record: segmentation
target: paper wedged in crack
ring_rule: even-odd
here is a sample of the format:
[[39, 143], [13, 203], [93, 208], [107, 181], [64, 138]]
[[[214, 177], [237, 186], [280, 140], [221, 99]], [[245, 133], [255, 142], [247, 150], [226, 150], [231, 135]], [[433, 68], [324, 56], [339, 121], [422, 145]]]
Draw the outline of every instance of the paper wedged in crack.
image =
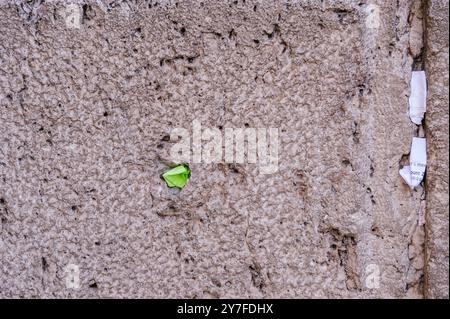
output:
[[423, 117], [426, 111], [426, 105], [427, 89], [426, 76], [425, 71], [413, 71], [411, 78], [411, 93], [409, 99], [409, 108], [410, 118], [413, 123], [420, 125], [422, 122]]
[[[411, 1], [381, 1], [361, 6], [358, 1], [202, 1], [177, 1], [177, 5], [165, 1], [80, 0], [81, 29], [67, 27], [63, 7], [53, 1], [22, 1], [26, 10], [36, 4], [40, 9], [32, 16], [20, 6], [7, 5], [0, 10], [0, 39], [2, 54], [0, 78], [0, 213], [2, 237], [0, 287], [0, 298], [391, 298], [422, 297], [422, 272], [412, 267], [424, 254], [409, 259], [407, 253], [415, 218], [405, 218], [417, 207], [406, 186], [397, 188], [397, 168], [389, 170], [406, 136], [411, 139], [411, 125], [401, 112], [392, 112], [392, 105], [408, 107], [410, 64], [404, 60], [408, 50], [408, 36]], [[191, 125], [196, 118], [204, 128], [242, 128], [279, 128], [279, 170], [273, 174], [261, 174], [259, 155], [256, 164], [248, 163], [248, 135], [244, 137], [244, 163], [237, 163], [236, 138], [232, 163], [194, 163], [194, 152], [173, 162], [172, 154], [176, 139], [194, 145]], [[185, 189], [168, 188], [160, 173], [175, 164], [192, 160], [193, 175]], [[68, 264], [80, 266], [80, 289], [67, 289], [65, 270]], [[433, 135], [447, 137], [442, 133], [441, 113], [435, 113]], [[430, 85], [446, 81], [431, 81], [431, 76], [444, 78], [427, 64]], [[432, 174], [437, 179], [444, 161], [438, 160]], [[444, 218], [432, 214], [440, 226], [433, 231], [441, 233]], [[265, 144], [269, 155], [272, 142], [267, 134]], [[386, 51], [390, 43], [396, 47], [391, 57]], [[433, 95], [434, 107], [444, 104]], [[433, 139], [435, 150], [445, 149]], [[443, 196], [434, 190], [437, 203]]]
[[407, 184], [412, 188], [418, 186], [422, 181], [425, 174], [427, 158], [426, 149], [426, 139], [422, 138], [414, 137], [412, 142], [410, 156], [410, 166], [406, 166], [402, 168], [399, 172]]

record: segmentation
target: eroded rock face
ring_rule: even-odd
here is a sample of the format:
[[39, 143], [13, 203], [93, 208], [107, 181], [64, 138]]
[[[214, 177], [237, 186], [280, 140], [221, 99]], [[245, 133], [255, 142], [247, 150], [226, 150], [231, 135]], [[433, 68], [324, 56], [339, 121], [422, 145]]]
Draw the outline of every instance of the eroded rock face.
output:
[[449, 191], [448, 187], [449, 173], [448, 165], [449, 161], [449, 94], [448, 90], [449, 84], [449, 28], [448, 13], [449, 5], [448, 1], [430, 1], [428, 6], [427, 35], [427, 58], [426, 65], [429, 75], [429, 107], [426, 119], [429, 144], [428, 152], [430, 160], [430, 164], [427, 176], [427, 209], [429, 238], [428, 255], [428, 273], [429, 277], [428, 288], [429, 297], [436, 298], [449, 298], [448, 282], [449, 254], [449, 231], [448, 227], [449, 215]]
[[[437, 181], [411, 191], [398, 174], [399, 166], [405, 164], [412, 137], [417, 129], [408, 118], [409, 79], [413, 68], [420, 68], [424, 53], [423, 30], [424, 9], [420, 2], [350, 1], [302, 1], [282, 2], [240, 1], [124, 2], [120, 1], [86, 2], [70, 6], [56, 2], [3, 3], [0, 18], [0, 171], [1, 257], [0, 290], [1, 297], [244, 297], [423, 297], [426, 290], [426, 230], [437, 222], [448, 232], [448, 198], [444, 196], [448, 157], [430, 164]], [[191, 131], [195, 119], [205, 128], [278, 128], [279, 155], [277, 172], [262, 175], [258, 163], [190, 163], [192, 175], [188, 186], [180, 192], [168, 189], [160, 175], [170, 162], [171, 130], [181, 126]], [[427, 137], [440, 136], [430, 144], [430, 156], [448, 147], [448, 133], [440, 115], [448, 116], [448, 91], [448, 71], [441, 55], [427, 55], [426, 66], [439, 80], [430, 77], [430, 95], [435, 87], [440, 92], [426, 123]], [[442, 268], [448, 260], [448, 243], [434, 235], [428, 283], [437, 289], [433, 296], [442, 296], [448, 270]], [[448, 49], [448, 42], [439, 31], [438, 23], [448, 23], [448, 17], [436, 13], [436, 26], [426, 46], [436, 37], [440, 39], [438, 51]], [[418, 220], [425, 212], [425, 196], [433, 198], [427, 209], [427, 229]], [[80, 289], [71, 289], [70, 273], [79, 273]]]

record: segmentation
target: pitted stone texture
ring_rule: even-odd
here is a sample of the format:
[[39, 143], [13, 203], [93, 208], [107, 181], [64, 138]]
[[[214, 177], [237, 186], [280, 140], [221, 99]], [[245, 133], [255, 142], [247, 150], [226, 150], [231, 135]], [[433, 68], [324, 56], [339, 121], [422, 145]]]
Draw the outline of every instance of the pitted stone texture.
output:
[[448, 185], [449, 179], [449, 59], [449, 22], [448, 17], [449, 1], [429, 1], [427, 27], [427, 58], [426, 65], [428, 73], [429, 93], [428, 111], [426, 117], [427, 135], [429, 142], [428, 146], [429, 166], [427, 173], [427, 206], [429, 239], [428, 264], [428, 293], [430, 298], [449, 298], [449, 290], [448, 286], [449, 278], [449, 193]]
[[[1, 297], [184, 297], [188, 298], [261, 297], [421, 297], [422, 269], [420, 263], [412, 265], [407, 251], [417, 226], [417, 200], [398, 175], [399, 161], [408, 153], [413, 127], [409, 120], [407, 102], [412, 59], [409, 53], [409, 12], [412, 2], [358, 1], [211, 1], [166, 2], [92, 1], [82, 7], [82, 28], [66, 28], [64, 5], [54, 2], [33, 6], [2, 5], [0, 13], [0, 189], [2, 221], [0, 255], [2, 262], [0, 288]], [[166, 137], [174, 127], [189, 127], [195, 118], [205, 127], [277, 127], [280, 131], [279, 171], [270, 175], [259, 175], [257, 165], [191, 164], [192, 176], [188, 186], [180, 193], [169, 190], [159, 176], [165, 169], [171, 146]], [[81, 287], [77, 290], [67, 289], [65, 267], [70, 263], [80, 266]], [[380, 274], [379, 286], [366, 285], [375, 265]]]

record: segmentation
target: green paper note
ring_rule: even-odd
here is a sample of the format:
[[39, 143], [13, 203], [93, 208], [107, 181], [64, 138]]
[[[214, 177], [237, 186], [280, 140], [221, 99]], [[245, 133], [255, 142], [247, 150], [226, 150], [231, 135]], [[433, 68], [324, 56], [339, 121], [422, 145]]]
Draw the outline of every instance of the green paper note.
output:
[[180, 189], [183, 189], [189, 180], [190, 175], [191, 173], [188, 165], [184, 164], [180, 164], [166, 172], [162, 175], [163, 179], [167, 182], [168, 187], [176, 187]]

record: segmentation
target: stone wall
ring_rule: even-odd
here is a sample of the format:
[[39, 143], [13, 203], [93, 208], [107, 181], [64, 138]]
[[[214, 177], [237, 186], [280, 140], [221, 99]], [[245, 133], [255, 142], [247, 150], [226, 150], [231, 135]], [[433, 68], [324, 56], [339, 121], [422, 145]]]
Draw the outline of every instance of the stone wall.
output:
[[[308, 298], [397, 298], [448, 297], [448, 15], [441, 9], [449, 6], [447, 1], [354, 1], [350, 0], [320, 1], [74, 1], [77, 5], [56, 1], [0, 1], [0, 217], [0, 297], [142, 297], [229, 298], [237, 297]], [[227, 128], [278, 128], [278, 169], [270, 174], [262, 174], [258, 163], [189, 162], [192, 173], [188, 186], [180, 191], [169, 189], [160, 176], [171, 163], [170, 151], [174, 144], [169, 135], [175, 127], [191, 130], [194, 120], [223, 133]], [[399, 168], [408, 163], [411, 138], [422, 130], [428, 139], [430, 165], [425, 184], [412, 191], [399, 175]], [[409, 82], [412, 70], [426, 67], [429, 77], [429, 108], [423, 129], [412, 124], [408, 115]], [[426, 214], [425, 227], [418, 217]], [[79, 275], [79, 282], [66, 280]]]
[[430, 163], [427, 175], [427, 190], [428, 244], [428, 271], [429, 275], [428, 288], [429, 297], [436, 298], [449, 298], [448, 282], [449, 254], [449, 231], [448, 227], [449, 215], [449, 191], [448, 187], [449, 175], [449, 65], [449, 22], [448, 17], [449, 1], [429, 1], [428, 8], [426, 66], [429, 77], [429, 104], [426, 122], [429, 143], [428, 154]]

